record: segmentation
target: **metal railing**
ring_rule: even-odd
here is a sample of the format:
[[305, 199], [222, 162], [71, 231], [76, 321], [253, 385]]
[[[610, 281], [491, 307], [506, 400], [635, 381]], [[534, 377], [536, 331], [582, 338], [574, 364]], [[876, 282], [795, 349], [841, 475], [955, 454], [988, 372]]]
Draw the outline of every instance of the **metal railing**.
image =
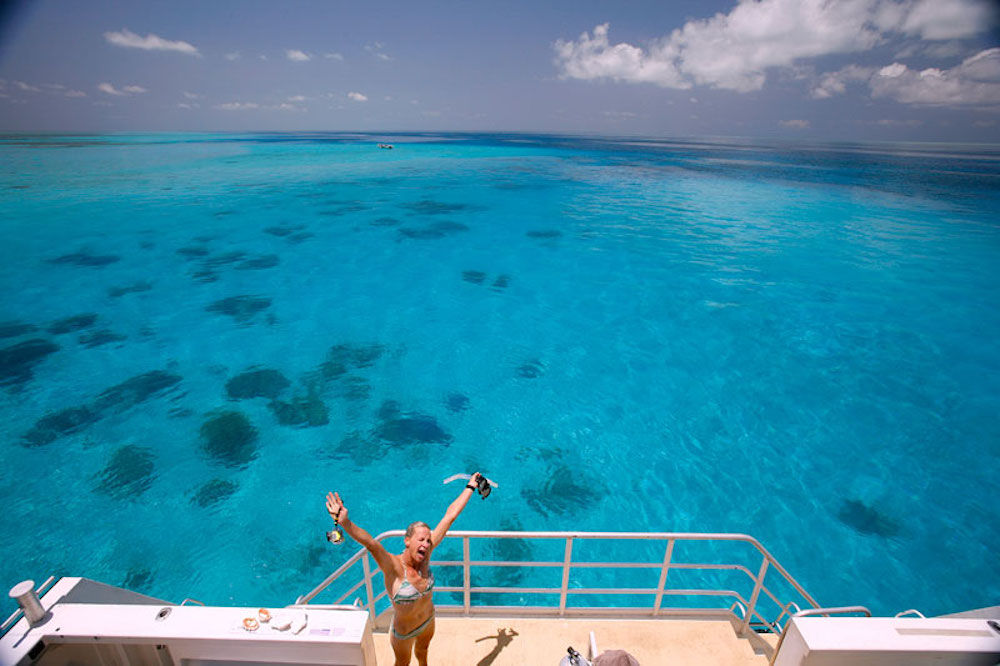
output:
[[[671, 613], [726, 613], [740, 621], [740, 634], [752, 629], [759, 632], [781, 633], [783, 619], [801, 611], [803, 606], [818, 608], [818, 604], [769, 552], [753, 537], [743, 534], [713, 533], [684, 533], [481, 531], [450, 531], [445, 542], [461, 539], [463, 559], [432, 561], [434, 568], [462, 568], [462, 586], [436, 585], [435, 592], [461, 594], [462, 605], [438, 605], [438, 610], [469, 615], [501, 610], [560, 616], [590, 616], [609, 613], [619, 616], [659, 617]], [[349, 586], [332, 604], [341, 603], [364, 588], [365, 606], [374, 618], [377, 603], [389, 596], [384, 590], [375, 595], [373, 580], [382, 573], [372, 567], [372, 558], [366, 549], [360, 549], [316, 587], [296, 600], [296, 604], [305, 605], [360, 564], [361, 576], [348, 582]], [[524, 541], [564, 541], [563, 557], [559, 559], [523, 561], [470, 559], [471, 541], [517, 539]], [[603, 539], [619, 546], [626, 542], [661, 542], [663, 556], [650, 561], [601, 561], [573, 559], [574, 543]], [[472, 586], [472, 569], [491, 568], [561, 569], [560, 587]], [[678, 562], [675, 555], [676, 544], [685, 542], [739, 542], [751, 546], [750, 562]], [[572, 573], [590, 569], [613, 571], [659, 569], [657, 587], [585, 587], [572, 585]], [[708, 586], [680, 589], [668, 586], [670, 571], [727, 572], [736, 574], [750, 594]], [[472, 602], [473, 594], [558, 595], [558, 604], [545, 606], [499, 606]], [[615, 606], [608, 603], [598, 606], [573, 606], [568, 601], [577, 594], [608, 599], [621, 595], [653, 597], [649, 606]], [[671, 606], [664, 601], [682, 597], [714, 598], [716, 605], [707, 607]], [[377, 542], [404, 536], [403, 530], [391, 530], [374, 537]], [[775, 582], [797, 598], [783, 600], [774, 592]], [[762, 600], [778, 611], [770, 620], [761, 613]], [[772, 571], [772, 586], [767, 585], [765, 579]], [[646, 547], [646, 552], [660, 552]]]

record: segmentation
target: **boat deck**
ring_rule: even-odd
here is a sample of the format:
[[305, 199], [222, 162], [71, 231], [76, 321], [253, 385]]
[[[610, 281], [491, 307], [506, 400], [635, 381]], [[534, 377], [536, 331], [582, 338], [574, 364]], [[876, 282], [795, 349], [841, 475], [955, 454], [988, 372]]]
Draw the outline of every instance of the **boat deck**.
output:
[[[586, 657], [589, 651], [589, 633], [594, 632], [599, 653], [610, 649], [624, 649], [634, 656], [642, 666], [654, 666], [674, 664], [711, 664], [715, 666], [767, 666], [769, 658], [749, 640], [739, 638], [732, 623], [725, 620], [690, 620], [686, 619], [648, 620], [521, 618], [499, 616], [494, 618], [440, 617], [436, 618], [436, 632], [430, 648], [429, 661], [439, 666], [520, 666], [528, 664], [557, 666], [566, 653], [567, 647], [571, 645]], [[374, 638], [378, 666], [392, 666], [394, 661], [387, 628], [389, 614], [383, 614], [376, 623]], [[777, 637], [768, 635], [767, 640], [773, 644]], [[758, 637], [758, 646], [766, 638]]]

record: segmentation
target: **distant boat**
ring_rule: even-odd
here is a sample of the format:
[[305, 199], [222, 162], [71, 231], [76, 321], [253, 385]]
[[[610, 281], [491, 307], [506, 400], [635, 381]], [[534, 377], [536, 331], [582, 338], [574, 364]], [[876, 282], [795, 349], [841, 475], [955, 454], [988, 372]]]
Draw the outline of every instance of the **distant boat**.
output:
[[376, 145], [379, 147], [377, 148], [384, 149], [393, 149], [394, 146], [392, 144], [380, 143]]

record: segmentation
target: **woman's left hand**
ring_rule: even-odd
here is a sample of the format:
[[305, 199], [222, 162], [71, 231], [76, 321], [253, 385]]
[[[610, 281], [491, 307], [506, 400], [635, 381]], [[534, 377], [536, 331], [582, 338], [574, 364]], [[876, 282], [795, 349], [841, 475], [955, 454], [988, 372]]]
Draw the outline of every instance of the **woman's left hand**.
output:
[[341, 499], [338, 493], [329, 492], [326, 498], [326, 507], [331, 517], [336, 521], [345, 524], [348, 522], [348, 511]]

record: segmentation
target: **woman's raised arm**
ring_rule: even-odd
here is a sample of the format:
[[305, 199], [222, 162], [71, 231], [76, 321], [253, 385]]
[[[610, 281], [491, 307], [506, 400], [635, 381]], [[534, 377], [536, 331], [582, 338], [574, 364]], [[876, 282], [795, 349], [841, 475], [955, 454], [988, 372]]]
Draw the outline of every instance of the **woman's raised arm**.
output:
[[344, 529], [347, 534], [370, 552], [376, 561], [386, 579], [388, 585], [391, 585], [392, 579], [399, 575], [394, 557], [364, 529], [350, 521], [347, 509], [340, 497], [339, 493], [329, 492], [326, 498], [326, 507], [331, 517]]
[[479, 479], [480, 475], [478, 472], [473, 474], [467, 485], [461, 492], [458, 498], [453, 501], [447, 510], [445, 515], [432, 532], [431, 539], [432, 546], [435, 547], [441, 542], [454, 522], [465, 507], [474, 493], [474, 489]]

